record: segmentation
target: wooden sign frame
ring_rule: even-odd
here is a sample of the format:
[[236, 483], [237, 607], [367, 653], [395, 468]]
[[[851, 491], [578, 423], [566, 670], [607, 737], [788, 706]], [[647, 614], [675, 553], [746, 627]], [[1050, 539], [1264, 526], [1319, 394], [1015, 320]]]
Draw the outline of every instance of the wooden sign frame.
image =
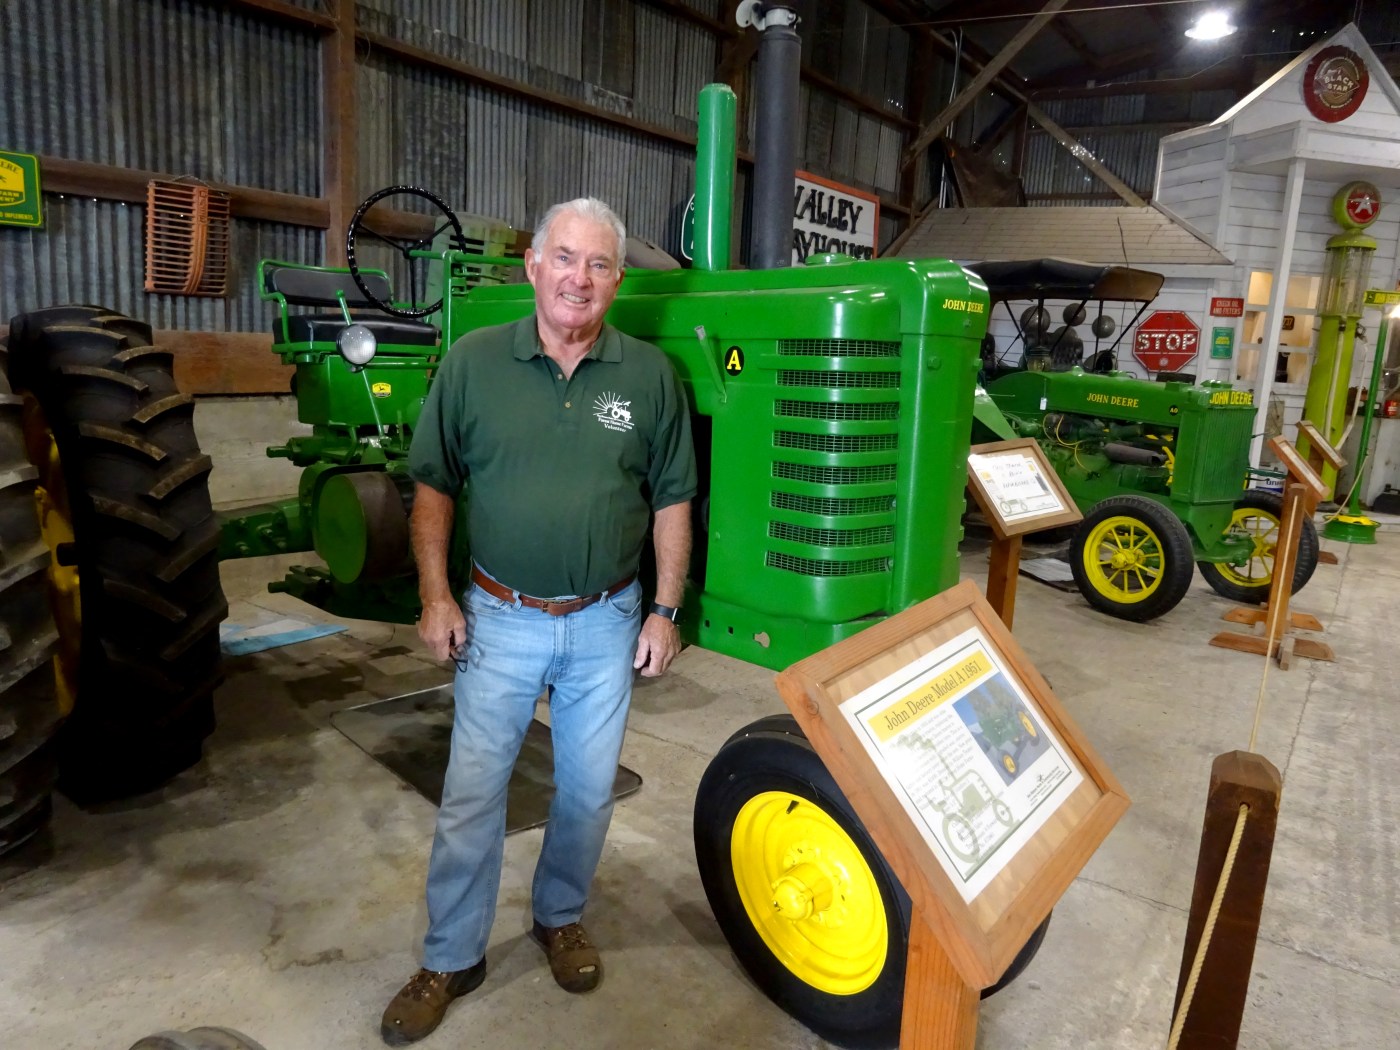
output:
[[[974, 990], [995, 983], [1129, 805], [1125, 792], [974, 584], [965, 582], [794, 665], [776, 677], [779, 692], [909, 894], [913, 904], [910, 972], [927, 972], [916, 956], [920, 928], [926, 928], [946, 956], [954, 976]], [[1011, 829], [989, 845], [989, 875], [974, 867], [960, 886], [948, 872], [950, 853], [934, 853], [931, 814], [966, 813], [974, 794], [985, 804], [973, 823], [973, 850], [977, 849], [976, 829], [1000, 822]], [[1007, 723], [1005, 697], [1015, 699], [1015, 721], [1036, 733], [1031, 758], [997, 789], [997, 766], [975, 735], [995, 732], [980, 725], [989, 716], [980, 708], [975, 732], [966, 712], [979, 692], [1001, 699], [1000, 718]], [[917, 705], [909, 728], [898, 730], [888, 748], [913, 755], [898, 777], [871, 744], [871, 728], [905, 703]], [[964, 770], [955, 775], [944, 745], [963, 748], [953, 758]], [[934, 780], [915, 790], [909, 776], [931, 774]], [[1012, 827], [995, 807], [1019, 818], [1021, 806], [1027, 815]], [[917, 987], [906, 990], [906, 1022], [910, 997], [925, 995]], [[1034, 771], [1040, 775], [1015, 788], [1016, 778]], [[958, 676], [977, 662], [980, 668], [972, 679]], [[925, 786], [931, 793], [922, 801], [916, 796]], [[970, 993], [974, 1027], [976, 994]], [[959, 683], [940, 693], [942, 683]], [[923, 774], [910, 774], [922, 762]]]
[[1313, 506], [1330, 495], [1330, 489], [1322, 480], [1293, 444], [1280, 435], [1269, 439], [1269, 447], [1284, 465], [1289, 474], [1304, 486]]
[[[1058, 526], [1077, 523], [1082, 520], [1082, 514], [1060, 479], [1046, 459], [1042, 448], [1032, 437], [973, 445], [969, 450], [968, 471], [969, 486], [979, 507], [987, 518], [997, 538], [1004, 539]], [[971, 456], [1000, 457], [1006, 456], [1033, 460], [1035, 470], [1059, 502], [1061, 509], [1042, 514], [1025, 515], [1009, 522], [1005, 518], [1006, 511], [988, 490], [985, 480], [974, 467]]]
[[1309, 420], [1298, 420], [1297, 426], [1301, 437], [1306, 438], [1309, 444], [1310, 452], [1315, 452], [1336, 471], [1347, 465], [1348, 460], [1337, 451]]

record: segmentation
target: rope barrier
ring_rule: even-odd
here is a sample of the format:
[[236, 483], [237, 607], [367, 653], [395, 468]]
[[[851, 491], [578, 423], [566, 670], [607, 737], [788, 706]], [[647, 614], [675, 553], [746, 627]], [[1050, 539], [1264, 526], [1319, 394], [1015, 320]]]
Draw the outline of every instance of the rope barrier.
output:
[[[1271, 624], [1267, 634], [1264, 664], [1259, 690], [1257, 695], [1255, 713], [1247, 750], [1253, 752], [1262, 717], [1267, 679], [1274, 652], [1274, 645], [1276, 638], [1276, 628], [1283, 626], [1281, 622], [1282, 618], [1270, 616], [1265, 621], [1280, 621]], [[1275, 547], [1274, 572], [1277, 573], [1281, 564], [1285, 567], [1296, 564], [1296, 555], [1289, 551], [1291, 536], [1291, 530], [1285, 514], [1281, 517], [1279, 525], [1280, 541]], [[1293, 505], [1296, 513], [1298, 505], [1296, 501]], [[1285, 484], [1285, 497], [1288, 488]], [[1285, 499], [1285, 507], [1289, 506]]]
[[1239, 808], [1233, 833], [1202, 932], [1183, 994], [1169, 1036], [1167, 1050], [1176, 1050], [1210, 943], [1242, 837], [1249, 810], [1248, 805], [1242, 804]]

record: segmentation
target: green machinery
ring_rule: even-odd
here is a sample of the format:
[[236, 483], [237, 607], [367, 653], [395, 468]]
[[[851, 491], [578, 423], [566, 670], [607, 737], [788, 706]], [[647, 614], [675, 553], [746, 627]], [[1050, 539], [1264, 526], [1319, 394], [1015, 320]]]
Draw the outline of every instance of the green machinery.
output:
[[[267, 261], [257, 271], [261, 294], [277, 306], [273, 351], [294, 367], [298, 417], [311, 431], [268, 448], [302, 468], [296, 498], [212, 518], [207, 491], [208, 457], [200, 455], [190, 424], [191, 399], [173, 393], [170, 352], [152, 346], [149, 327], [94, 307], [58, 308], [15, 319], [9, 371], [34, 407], [34, 440], [52, 438], [47, 485], [72, 505], [50, 546], [82, 581], [69, 605], [82, 623], [78, 710], [106, 712], [69, 721], [67, 748], [84, 756], [88, 797], [145, 788], [194, 761], [213, 721], [209, 695], [217, 679], [217, 626], [226, 609], [217, 582], [218, 559], [316, 551], [325, 565], [298, 566], [271, 585], [338, 615], [411, 623], [419, 610], [408, 533], [413, 487], [405, 466], [415, 424], [438, 360], [465, 331], [527, 316], [534, 301], [505, 227], [462, 221], [427, 191], [393, 186], [366, 199], [349, 226], [346, 270]], [[950, 262], [812, 257], [805, 266], [729, 270], [735, 97], [724, 87], [703, 92], [694, 269], [630, 269], [608, 320], [669, 353], [691, 399], [701, 487], [683, 633], [687, 642], [775, 669], [786, 666], [955, 584], [978, 353], [987, 322], [987, 291], [977, 276]], [[697, 791], [693, 834], [702, 881], [721, 928], [757, 984], [781, 1006], [833, 1041], [885, 1046], [897, 1041], [911, 913], [907, 895], [791, 716], [779, 714], [740, 729], [720, 750]], [[378, 204], [393, 197], [422, 213], [407, 236], [387, 236]], [[106, 682], [126, 671], [145, 708], [103, 706]], [[469, 570], [469, 537], [457, 534], [449, 572], [464, 587]], [[996, 987], [1012, 980], [1040, 946], [1044, 922]], [[389, 270], [407, 284], [407, 299], [395, 300]], [[133, 563], [127, 532], [147, 537]], [[773, 911], [775, 886], [789, 906]]]
[[[1191, 377], [1162, 375], [1152, 383], [1112, 369], [1114, 348], [1096, 351], [1085, 363], [1108, 371], [1091, 373], [1066, 360], [1056, 363], [1052, 339], [1042, 362], [1034, 362], [1034, 345], [1026, 353], [1036, 367], [1004, 371], [986, 384], [987, 393], [1006, 420], [1007, 428], [979, 407], [978, 419], [985, 437], [1034, 436], [1085, 516], [1072, 543], [1070, 562], [1079, 589], [1093, 606], [1121, 618], [1143, 622], [1169, 611], [1186, 595], [1196, 563], [1209, 586], [1230, 599], [1257, 603], [1267, 598], [1282, 503], [1275, 493], [1245, 487], [1250, 472], [1249, 449], [1255, 413], [1251, 394], [1214, 381], [1196, 385]], [[1106, 300], [1144, 304], [1154, 298], [1161, 277], [1121, 267], [1095, 267], [1054, 262], [975, 267], [986, 276], [994, 302], [1029, 294], [1040, 301], [1025, 312], [1043, 311], [1046, 299], [1070, 299], [1065, 315], [1085, 319], [1087, 302], [1098, 299], [1101, 323]], [[1295, 590], [1306, 582], [1316, 565], [1319, 545], [1313, 524], [1306, 522], [1293, 584]], [[1095, 330], [1111, 334], [1114, 326], [1101, 324]]]

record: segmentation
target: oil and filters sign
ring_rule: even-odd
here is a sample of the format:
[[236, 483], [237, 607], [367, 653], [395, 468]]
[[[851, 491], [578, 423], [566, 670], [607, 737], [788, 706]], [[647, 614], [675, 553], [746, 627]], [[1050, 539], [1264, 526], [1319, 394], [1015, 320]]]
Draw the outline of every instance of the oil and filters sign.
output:
[[0, 224], [34, 227], [42, 227], [42, 216], [38, 162], [36, 156], [0, 150]]
[[792, 264], [799, 265], [810, 256], [831, 253], [843, 254], [858, 259], [874, 258], [878, 226], [879, 202], [877, 197], [799, 171], [795, 179]]

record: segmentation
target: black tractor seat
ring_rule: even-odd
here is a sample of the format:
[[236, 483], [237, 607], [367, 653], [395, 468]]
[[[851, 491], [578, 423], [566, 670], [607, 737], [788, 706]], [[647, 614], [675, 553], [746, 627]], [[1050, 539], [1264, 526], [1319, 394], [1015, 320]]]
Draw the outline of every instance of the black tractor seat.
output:
[[[353, 322], [369, 328], [381, 345], [437, 346], [439, 332], [435, 326], [423, 322], [377, 314], [352, 313]], [[343, 315], [339, 313], [292, 315], [287, 318], [287, 337], [290, 342], [334, 342], [346, 325]], [[279, 318], [273, 325], [274, 340], [280, 341], [283, 337], [282, 324]]]
[[[381, 345], [437, 346], [438, 328], [425, 322], [391, 316], [379, 311], [346, 271], [295, 264], [267, 262], [262, 265], [265, 296], [278, 298], [282, 304], [281, 315], [273, 323], [274, 343], [334, 342], [346, 325], [340, 306], [341, 298], [352, 313], [352, 322], [367, 326]], [[360, 276], [376, 297], [385, 302], [392, 302], [392, 290], [387, 276], [381, 271], [365, 270]], [[335, 312], [294, 315], [285, 310], [289, 306], [317, 307]]]

